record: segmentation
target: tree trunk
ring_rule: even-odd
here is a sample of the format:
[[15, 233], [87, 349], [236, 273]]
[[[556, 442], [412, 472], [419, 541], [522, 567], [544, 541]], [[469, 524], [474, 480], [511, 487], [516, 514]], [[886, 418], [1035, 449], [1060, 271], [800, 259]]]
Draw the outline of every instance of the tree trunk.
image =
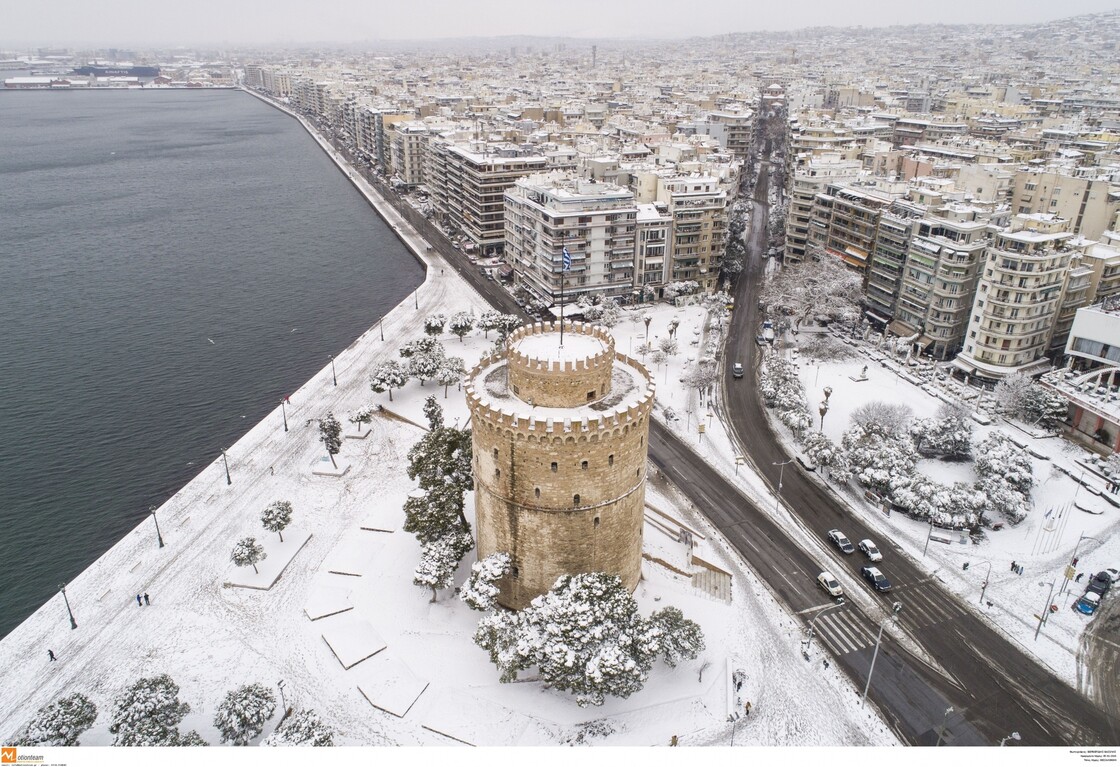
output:
[[254, 568], [255, 573], [259, 574], [259, 571], [255, 563], [251, 563]]
[[282, 531], [283, 530], [279, 530], [278, 533], [279, 537], [281, 542], [283, 542]]
[[392, 390], [393, 389], [389, 388], [388, 391], [390, 398], [391, 403], [393, 401]]
[[328, 455], [332, 463], [332, 466], [337, 469], [337, 463], [335, 462], [334, 455], [332, 452], [328, 451]]
[[448, 390], [449, 384], [445, 384], [445, 399], [449, 398], [448, 397]]
[[429, 603], [435, 603], [437, 600], [437, 591], [436, 589], [433, 585], [431, 588], [430, 586], [432, 593], [432, 597]]

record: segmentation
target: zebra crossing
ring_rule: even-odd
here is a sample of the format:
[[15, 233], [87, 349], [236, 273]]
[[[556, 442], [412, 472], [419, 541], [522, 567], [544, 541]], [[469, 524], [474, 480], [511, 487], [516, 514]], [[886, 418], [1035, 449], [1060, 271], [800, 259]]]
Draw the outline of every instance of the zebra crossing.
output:
[[[855, 617], [844, 608], [836, 611], [823, 614], [813, 622], [813, 634], [837, 656], [855, 652], [872, 646], [875, 641], [875, 633], [861, 625]], [[964, 610], [954, 603], [938, 601], [919, 587], [897, 589], [888, 595], [889, 602], [901, 602], [903, 606], [898, 618], [912, 628], [922, 628], [947, 622], [964, 614]]]

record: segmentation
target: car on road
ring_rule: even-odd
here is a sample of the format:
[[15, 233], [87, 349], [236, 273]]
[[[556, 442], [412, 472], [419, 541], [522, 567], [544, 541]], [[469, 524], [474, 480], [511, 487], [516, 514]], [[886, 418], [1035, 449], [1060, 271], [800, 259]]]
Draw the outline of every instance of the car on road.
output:
[[882, 555], [874, 543], [869, 539], [864, 539], [859, 542], [858, 545], [859, 550], [872, 562], [878, 562], [883, 559]]
[[1113, 568], [1108, 568], [1110, 569], [1103, 570], [1102, 573], [1108, 576], [1112, 583], [1116, 583], [1120, 578], [1120, 570]]
[[1087, 586], [1086, 591], [1096, 593], [1103, 597], [1108, 591], [1112, 584], [1111, 576], [1103, 571], [1092, 576]]
[[839, 597], [843, 596], [843, 590], [841, 586], [834, 576], [826, 570], [817, 576], [818, 585], [823, 589], [831, 596], [835, 597]]
[[1086, 615], [1091, 615], [1098, 609], [1100, 602], [1100, 595], [1093, 592], [1086, 592], [1074, 605], [1074, 609], [1079, 612]]
[[854, 554], [855, 548], [844, 534], [838, 529], [830, 529], [827, 534], [828, 538], [845, 554]]
[[892, 587], [890, 582], [877, 567], [869, 565], [864, 565], [860, 570], [861, 576], [865, 578], [876, 591], [883, 592], [890, 591]]
[[742, 363], [735, 362], [732, 368], [732, 373], [734, 378], [743, 378], [744, 369]]

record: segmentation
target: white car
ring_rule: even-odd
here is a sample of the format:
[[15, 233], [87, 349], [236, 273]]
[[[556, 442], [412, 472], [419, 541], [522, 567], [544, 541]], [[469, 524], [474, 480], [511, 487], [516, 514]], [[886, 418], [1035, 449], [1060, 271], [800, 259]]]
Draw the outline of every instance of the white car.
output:
[[843, 590], [840, 584], [831, 573], [824, 571], [819, 574], [817, 578], [818, 585], [827, 592], [830, 596], [837, 597], [843, 596]]
[[864, 539], [858, 543], [859, 550], [872, 562], [877, 562], [882, 561], [883, 558], [876, 546], [870, 539]]

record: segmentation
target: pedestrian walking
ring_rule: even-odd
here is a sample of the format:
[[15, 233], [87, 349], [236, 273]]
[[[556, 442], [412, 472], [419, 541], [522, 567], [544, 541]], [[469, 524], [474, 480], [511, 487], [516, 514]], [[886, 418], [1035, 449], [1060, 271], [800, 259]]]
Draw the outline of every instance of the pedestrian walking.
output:
[[55, 655], [51, 649], [48, 649], [48, 653], [49, 659], [52, 662], [56, 661], [57, 659]]
[[672, 735], [674, 736], [671, 736], [670, 746], [673, 747], [677, 747], [678, 745], [678, 736], [676, 735]]
[[1074, 581], [1080, 583], [1084, 575], [1084, 572], [1081, 572], [1077, 574]]
[[145, 606], [149, 606], [150, 602], [148, 593], [145, 592], [143, 595], [143, 599]]
[[1012, 572], [1017, 572], [1017, 563], [1014, 561], [1012, 561], [1010, 568]]
[[750, 701], [747, 701], [745, 705], [745, 716], [749, 716], [751, 709], [752, 705]]
[[136, 599], [138, 606], [143, 606], [142, 597], [140, 594], [136, 594]]
[[274, 467], [272, 466], [270, 466], [270, 475], [274, 475]]

